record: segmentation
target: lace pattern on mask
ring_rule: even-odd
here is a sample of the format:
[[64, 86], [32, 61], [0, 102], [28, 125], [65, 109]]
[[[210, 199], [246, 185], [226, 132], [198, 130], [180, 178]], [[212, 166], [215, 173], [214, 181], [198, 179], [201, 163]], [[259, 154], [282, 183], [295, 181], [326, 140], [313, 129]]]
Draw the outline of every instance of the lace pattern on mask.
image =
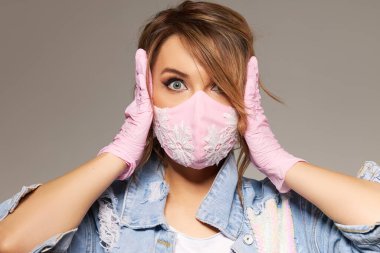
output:
[[225, 157], [226, 157], [229, 152], [236, 142], [238, 137], [236, 128], [237, 122], [237, 118], [236, 114], [224, 113], [223, 116], [225, 119], [227, 124], [226, 128], [218, 129], [212, 124], [208, 129], [208, 135], [204, 139], [207, 144], [205, 147], [206, 154], [206, 158], [209, 162], [209, 165], [219, 164], [217, 163]]
[[178, 124], [174, 125], [171, 129], [168, 124], [168, 116], [167, 111], [164, 107], [164, 109], [156, 109], [156, 116], [154, 120], [155, 128], [154, 130], [157, 138], [163, 147], [171, 151], [174, 160], [180, 161], [188, 167], [194, 159], [193, 153], [195, 148], [194, 147], [191, 140], [192, 139], [191, 130], [183, 121]]
[[[171, 151], [174, 160], [179, 160], [183, 165], [189, 166], [195, 158], [193, 154], [195, 150], [192, 140], [192, 135], [191, 128], [182, 121], [170, 128], [168, 122], [168, 116], [166, 108], [156, 108], [156, 116], [154, 119], [154, 129], [155, 135], [163, 147]], [[213, 125], [208, 126], [208, 134], [204, 138], [206, 145], [203, 147], [206, 154], [207, 164], [206, 166], [210, 166], [216, 164], [225, 157], [234, 145], [238, 137], [236, 128], [237, 122], [237, 117], [236, 113], [224, 113], [223, 116], [227, 122], [226, 127], [219, 129]]]

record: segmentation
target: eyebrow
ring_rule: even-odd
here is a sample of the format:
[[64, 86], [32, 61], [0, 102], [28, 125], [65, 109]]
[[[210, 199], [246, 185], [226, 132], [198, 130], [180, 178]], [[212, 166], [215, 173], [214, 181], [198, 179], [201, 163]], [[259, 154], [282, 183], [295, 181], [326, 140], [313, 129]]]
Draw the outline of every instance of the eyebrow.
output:
[[189, 76], [189, 75], [178, 70], [173, 68], [170, 68], [166, 67], [161, 73], [161, 75], [166, 72], [169, 72], [174, 73], [181, 76], [185, 78], [188, 78]]

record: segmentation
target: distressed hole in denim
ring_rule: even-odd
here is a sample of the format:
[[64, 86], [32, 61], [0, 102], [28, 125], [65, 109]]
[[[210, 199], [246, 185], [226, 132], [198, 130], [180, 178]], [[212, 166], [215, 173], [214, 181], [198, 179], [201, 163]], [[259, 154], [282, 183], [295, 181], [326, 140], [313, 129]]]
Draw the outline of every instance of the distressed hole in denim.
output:
[[380, 183], [380, 168], [378, 164], [374, 161], [365, 161], [360, 170], [358, 174], [358, 177], [366, 180]]
[[119, 227], [120, 222], [119, 218], [115, 213], [117, 202], [118, 201], [113, 192], [109, 187], [102, 195], [98, 200], [99, 206], [99, 210], [98, 217], [100, 225], [99, 229], [100, 245], [104, 248], [106, 252], [110, 252], [111, 250], [116, 244], [119, 239], [120, 233], [120, 225]]
[[276, 205], [280, 204], [279, 203], [280, 195], [278, 194], [274, 194], [276, 195], [271, 195], [263, 199], [259, 202], [252, 206], [253, 211], [255, 215], [259, 215], [265, 208], [265, 206], [269, 199], [270, 200], [275, 201]]
[[163, 181], [158, 181], [154, 182], [151, 182], [145, 190], [144, 194], [143, 199], [140, 203], [142, 204], [148, 202], [152, 202], [164, 199], [168, 192], [168, 188], [165, 182]]

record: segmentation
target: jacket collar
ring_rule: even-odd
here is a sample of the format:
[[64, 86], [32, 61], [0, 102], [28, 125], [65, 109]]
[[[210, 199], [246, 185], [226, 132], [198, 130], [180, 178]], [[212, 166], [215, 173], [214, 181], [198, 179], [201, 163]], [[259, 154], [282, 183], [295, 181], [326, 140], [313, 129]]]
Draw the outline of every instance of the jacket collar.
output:
[[[129, 179], [124, 198], [123, 208], [121, 216], [121, 224], [129, 227], [133, 229], [141, 229], [154, 227], [160, 224], [164, 229], [168, 230], [169, 228], [164, 215], [164, 210], [167, 196], [169, 192], [169, 186], [164, 179], [164, 167], [154, 152], [152, 152], [150, 159], [141, 169], [136, 172], [136, 183]], [[210, 189], [201, 203], [196, 214], [196, 218], [219, 229], [223, 234], [233, 240], [236, 240], [242, 228], [244, 216], [242, 207], [241, 207], [236, 188], [238, 179], [238, 175], [235, 157], [232, 150], [226, 158], [221, 168], [218, 172]]]

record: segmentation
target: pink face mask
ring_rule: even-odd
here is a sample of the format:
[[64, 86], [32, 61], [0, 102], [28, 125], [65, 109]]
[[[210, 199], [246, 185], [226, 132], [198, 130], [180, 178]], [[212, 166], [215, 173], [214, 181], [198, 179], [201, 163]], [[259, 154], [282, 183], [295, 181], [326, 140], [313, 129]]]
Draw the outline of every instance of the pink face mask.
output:
[[202, 91], [196, 91], [189, 99], [174, 107], [161, 108], [154, 106], [154, 119], [153, 124], [154, 136], [156, 136], [161, 146], [169, 157], [178, 163], [184, 166], [199, 169], [214, 165], [218, 165], [219, 161], [226, 157], [237, 142], [238, 138], [237, 123], [237, 112], [233, 107], [225, 105], [215, 100]]

